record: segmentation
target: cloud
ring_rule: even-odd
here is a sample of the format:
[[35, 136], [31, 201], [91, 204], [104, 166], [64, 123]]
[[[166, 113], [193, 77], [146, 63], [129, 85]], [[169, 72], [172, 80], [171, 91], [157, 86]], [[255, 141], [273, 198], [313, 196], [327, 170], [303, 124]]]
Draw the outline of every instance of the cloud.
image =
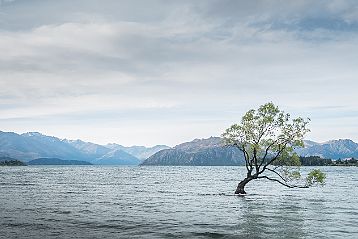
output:
[[[356, 14], [357, 2], [350, 1], [296, 1], [289, 4], [285, 1], [145, 1], [30, 1], [17, 1], [2, 4], [0, 26], [0, 128], [12, 130], [43, 130], [52, 134], [66, 137], [75, 136], [72, 129], [77, 128], [87, 140], [114, 141], [123, 133], [122, 143], [133, 143], [140, 138], [143, 144], [166, 143], [172, 144], [193, 138], [218, 134], [230, 124], [238, 120], [244, 111], [269, 101], [273, 101], [294, 114], [312, 117], [317, 129], [333, 118], [357, 119], [358, 114], [344, 114], [355, 109], [358, 68], [356, 58], [358, 34]], [[318, 129], [312, 138], [327, 139], [327, 134]], [[337, 122], [337, 129], [347, 127]], [[83, 132], [93, 129], [92, 136]], [[327, 109], [337, 105], [341, 107], [332, 109], [327, 113]], [[352, 138], [358, 139], [358, 135], [348, 134]], [[339, 137], [338, 133], [332, 133], [332, 137]]]

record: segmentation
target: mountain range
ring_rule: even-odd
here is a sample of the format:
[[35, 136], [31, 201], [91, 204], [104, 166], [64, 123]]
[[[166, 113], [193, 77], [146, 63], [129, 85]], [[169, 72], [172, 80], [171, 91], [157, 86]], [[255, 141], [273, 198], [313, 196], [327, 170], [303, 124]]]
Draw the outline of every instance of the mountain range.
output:
[[40, 158], [56, 158], [64, 160], [72, 160], [85, 161], [93, 164], [108, 165], [138, 165], [145, 156], [150, 156], [158, 151], [170, 147], [161, 145], [148, 148], [149, 147], [139, 146], [125, 147], [117, 144], [103, 145], [96, 144], [79, 140], [74, 140], [60, 139], [56, 137], [44, 135], [37, 132], [32, 132], [21, 134], [10, 132], [4, 132], [0, 131], [0, 156], [5, 157], [9, 157], [27, 162]]
[[[8, 157], [28, 162], [32, 160], [40, 158], [84, 161], [92, 164], [105, 165], [187, 165], [195, 166], [214, 165], [243, 165], [244, 161], [242, 153], [236, 148], [223, 145], [221, 138], [217, 137], [212, 137], [205, 139], [196, 139], [192, 141], [180, 144], [172, 148], [165, 145], [158, 145], [153, 147], [137, 146], [127, 147], [114, 143], [103, 145], [77, 140], [60, 139], [56, 137], [44, 135], [37, 132], [32, 132], [21, 134], [0, 131], [0, 157]], [[312, 141], [305, 141], [305, 147], [295, 150], [301, 156], [319, 156], [325, 158], [336, 159], [353, 157], [358, 158], [358, 144], [348, 139], [340, 139], [319, 143]]]
[[244, 165], [244, 160], [241, 151], [235, 147], [223, 146], [221, 138], [217, 137], [211, 137], [207, 139], [196, 139], [190, 142], [183, 143], [178, 145], [173, 148], [169, 149], [165, 149], [158, 152], [151, 156], [147, 160], [143, 161], [141, 165], [174, 165], [197, 166], [209, 166], [220, 165], [225, 166]]
[[[224, 146], [220, 137], [212, 137], [207, 139], [196, 139], [190, 142], [180, 144], [171, 149], [162, 150], [156, 153], [141, 163], [141, 165], [181, 165], [185, 166], [190, 165], [195, 165], [199, 166], [204, 165], [244, 165], [244, 159], [241, 151], [235, 148]], [[358, 157], [358, 144], [348, 139], [342, 139], [338, 140], [333, 140], [323, 143], [319, 143], [312, 141], [305, 141], [305, 147], [303, 148], [296, 149], [296, 152], [301, 156], [319, 156], [323, 158], [336, 159], [354, 157]]]
[[136, 157], [141, 160], [145, 160], [146, 159], [157, 152], [164, 149], [168, 149], [171, 147], [164, 145], [157, 145], [152, 147], [138, 146], [133, 146], [127, 147], [117, 144], [114, 143], [110, 144], [104, 145], [108, 148], [115, 150], [121, 150], [127, 153]]
[[296, 152], [301, 156], [319, 156], [323, 158], [334, 159], [334, 160], [338, 159], [351, 158], [351, 157], [358, 158], [358, 143], [355, 142], [349, 139], [340, 139], [338, 140], [331, 140], [323, 143], [319, 143], [312, 141], [305, 141], [305, 147], [296, 149]]
[[37, 159], [32, 160], [28, 162], [27, 161], [27, 165], [92, 165], [92, 164], [86, 161], [74, 160], [65, 160], [54, 158], [39, 158]]

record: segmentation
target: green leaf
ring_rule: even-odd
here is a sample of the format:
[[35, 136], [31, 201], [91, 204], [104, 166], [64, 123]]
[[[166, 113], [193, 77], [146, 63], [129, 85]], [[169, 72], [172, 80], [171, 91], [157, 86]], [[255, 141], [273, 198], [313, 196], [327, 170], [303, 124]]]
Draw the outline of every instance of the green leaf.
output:
[[306, 184], [307, 186], [311, 186], [316, 184], [320, 185], [324, 185], [325, 183], [326, 178], [326, 174], [322, 172], [322, 171], [318, 169], [313, 169], [308, 175], [306, 179]]

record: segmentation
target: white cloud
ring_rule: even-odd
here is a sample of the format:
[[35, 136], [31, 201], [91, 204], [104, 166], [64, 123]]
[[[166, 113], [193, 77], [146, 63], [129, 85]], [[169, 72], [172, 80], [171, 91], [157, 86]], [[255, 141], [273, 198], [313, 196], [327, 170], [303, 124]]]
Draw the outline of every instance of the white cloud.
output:
[[[355, 27], [355, 19], [351, 16], [358, 5], [349, 1], [331, 1], [312, 4], [308, 1], [298, 1], [287, 5], [282, 2], [262, 1], [224, 1], [188, 2], [165, 4], [155, 0], [152, 7], [130, 16], [129, 12], [138, 9], [138, 3], [109, 1], [107, 6], [93, 7], [94, 0], [68, 11], [65, 1], [56, 3], [57, 11], [64, 14], [51, 13], [53, 5], [35, 3], [31, 6], [21, 1], [13, 6], [19, 13], [28, 10], [40, 11], [36, 17], [24, 15], [13, 16], [14, 11], [10, 2], [4, 12], [4, 21], [0, 21], [0, 126], [2, 130], [24, 131], [29, 130], [42, 131], [65, 137], [84, 137], [89, 140], [108, 141], [120, 140], [124, 143], [175, 143], [195, 137], [216, 135], [239, 118], [244, 111], [271, 100], [296, 115], [313, 116], [312, 138], [326, 140], [329, 135], [318, 125], [327, 125], [328, 119], [335, 118], [356, 107], [357, 48], [358, 31]], [[337, 120], [336, 130], [332, 133], [332, 137], [350, 137], [358, 140], [358, 135], [348, 132], [346, 125]], [[324, 23], [334, 17], [337, 24], [343, 24], [344, 30], [327, 27]], [[322, 108], [340, 105], [324, 118], [326, 111]], [[309, 20], [320, 10], [318, 22]], [[354, 114], [347, 118], [354, 119], [358, 116]]]

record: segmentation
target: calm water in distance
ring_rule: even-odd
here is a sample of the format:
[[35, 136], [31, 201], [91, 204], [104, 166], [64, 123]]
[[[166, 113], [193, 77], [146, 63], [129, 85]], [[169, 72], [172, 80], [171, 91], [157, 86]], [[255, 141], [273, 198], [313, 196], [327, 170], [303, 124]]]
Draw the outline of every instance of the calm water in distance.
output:
[[[247, 186], [248, 195], [244, 197], [233, 196], [236, 185], [245, 173], [244, 167], [101, 167], [97, 166], [53, 167], [34, 167], [0, 167], [0, 238], [286, 238], [358, 238], [358, 167], [320, 167], [328, 176], [326, 186], [307, 189], [289, 189], [273, 182], [256, 180]], [[303, 172], [312, 169], [303, 166]]]

